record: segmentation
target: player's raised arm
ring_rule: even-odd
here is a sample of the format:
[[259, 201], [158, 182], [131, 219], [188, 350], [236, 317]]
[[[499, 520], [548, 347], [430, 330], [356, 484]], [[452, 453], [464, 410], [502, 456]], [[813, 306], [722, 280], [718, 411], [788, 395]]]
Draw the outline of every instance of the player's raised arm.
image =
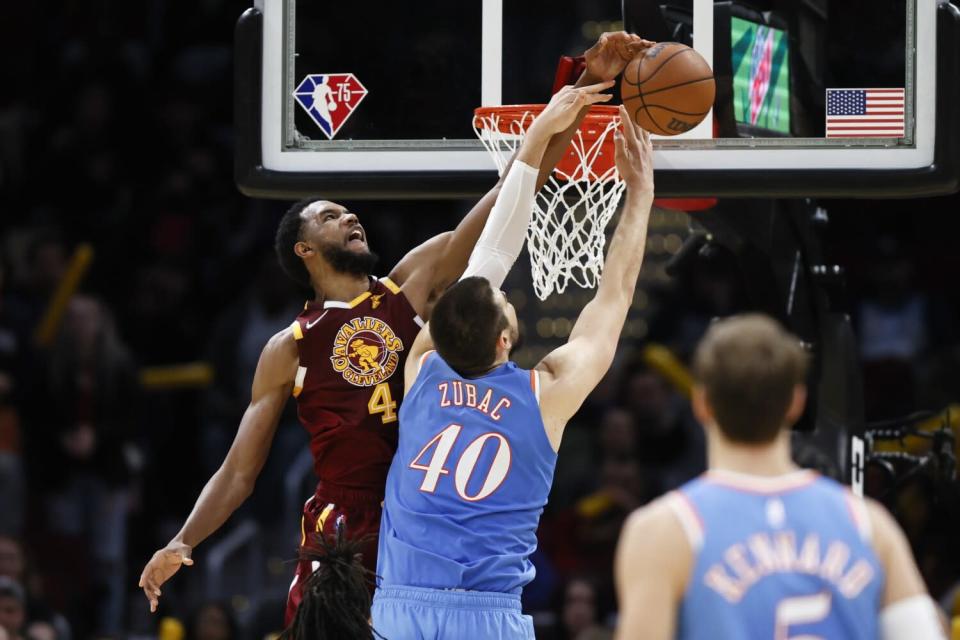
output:
[[[507, 167], [497, 185], [481, 199], [454, 230], [435, 237], [408, 253], [390, 274], [391, 279], [401, 285], [407, 298], [422, 317], [428, 318], [432, 301], [463, 273], [470, 255], [483, 229], [488, 216], [512, 171], [512, 164]], [[575, 86], [586, 91], [598, 84], [609, 84], [623, 69], [632, 57], [653, 43], [634, 35], [619, 32], [603, 34], [597, 44], [586, 53], [586, 70]], [[535, 164], [526, 163], [537, 170], [535, 190], [544, 184], [555, 166], [568, 147], [573, 135], [590, 105], [601, 100], [590, 101], [584, 100], [579, 109], [563, 128], [553, 132], [552, 137], [547, 139], [545, 148], [536, 153], [530, 147], [528, 159], [535, 157]], [[524, 161], [522, 148], [514, 160]], [[597, 94], [601, 89], [591, 89], [591, 93]]]
[[[610, 96], [600, 92], [610, 84], [603, 83], [583, 88], [565, 87], [553, 97], [545, 109], [532, 123], [503, 183], [492, 211], [487, 219], [480, 237], [473, 248], [463, 277], [479, 276], [486, 278], [493, 287], [499, 288], [521, 251], [532, 212], [536, 190], [535, 179], [548, 142], [555, 133], [568, 127], [585, 105], [608, 101]], [[433, 348], [428, 325], [422, 328], [415, 342], [410, 349], [405, 367], [405, 386], [408, 391], [419, 373], [422, 355]]]
[[616, 164], [621, 177], [627, 184], [625, 199], [620, 221], [613, 235], [605, 262], [602, 278], [595, 297], [582, 311], [572, 331], [567, 344], [550, 353], [537, 367], [541, 374], [542, 394], [541, 407], [548, 434], [555, 449], [559, 448], [563, 427], [610, 367], [624, 322], [632, 300], [643, 258], [650, 212], [654, 195], [652, 152], [649, 134], [635, 125], [621, 106], [622, 129], [615, 132]]
[[532, 214], [537, 187], [536, 179], [548, 142], [577, 119], [584, 106], [608, 101], [611, 96], [600, 92], [612, 85], [608, 82], [581, 88], [565, 87], [555, 94], [544, 110], [531, 124], [502, 185], [495, 204], [479, 238], [473, 247], [463, 277], [479, 276], [487, 279], [492, 287], [499, 289], [521, 251]]
[[[219, 528], [253, 491], [255, 482], [267, 458], [280, 416], [290, 396], [297, 368], [298, 352], [289, 328], [273, 336], [264, 348], [254, 376], [250, 403], [242, 419], [233, 443], [223, 463], [206, 484], [182, 529], [167, 546], [157, 551], [142, 571], [139, 583], [150, 603], [151, 611], [156, 611], [161, 585], [176, 573], [182, 564], [192, 565], [191, 553], [194, 547]], [[175, 460], [170, 471], [175, 474]]]

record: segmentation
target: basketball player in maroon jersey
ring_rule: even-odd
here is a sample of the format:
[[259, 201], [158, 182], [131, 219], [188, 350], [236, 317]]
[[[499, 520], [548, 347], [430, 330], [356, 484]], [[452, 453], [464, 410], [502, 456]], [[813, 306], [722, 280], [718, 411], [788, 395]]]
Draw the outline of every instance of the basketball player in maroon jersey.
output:
[[[396, 420], [403, 391], [403, 368], [407, 351], [431, 309], [433, 301], [461, 275], [505, 182], [503, 177], [451, 232], [440, 234], [408, 253], [384, 279], [370, 276], [376, 260], [357, 216], [342, 205], [316, 198], [296, 203], [281, 220], [276, 247], [281, 263], [294, 280], [313, 288], [315, 295], [291, 326], [273, 336], [264, 348], [253, 379], [251, 400], [224, 463], [206, 484], [182, 529], [167, 546], [157, 551], [143, 570], [139, 584], [155, 612], [162, 585], [183, 565], [192, 565], [192, 549], [219, 528], [253, 491], [254, 483], [265, 462], [281, 412], [291, 394], [297, 399], [299, 418], [308, 432], [318, 478], [316, 493], [306, 502], [301, 521], [302, 545], [311, 532], [331, 533], [338, 521], [345, 522], [352, 537], [375, 536], [379, 529], [385, 478], [397, 444]], [[653, 43], [624, 32], [604, 34], [585, 55], [586, 69], [568, 96], [576, 118], [550, 139], [536, 182], [539, 189], [562, 156], [589, 105], [603, 101], [603, 92], [633, 57]], [[287, 602], [286, 621], [290, 622], [302, 597], [301, 589], [312, 569], [310, 562], [299, 562]], [[375, 568], [376, 540], [366, 547], [364, 563]]]

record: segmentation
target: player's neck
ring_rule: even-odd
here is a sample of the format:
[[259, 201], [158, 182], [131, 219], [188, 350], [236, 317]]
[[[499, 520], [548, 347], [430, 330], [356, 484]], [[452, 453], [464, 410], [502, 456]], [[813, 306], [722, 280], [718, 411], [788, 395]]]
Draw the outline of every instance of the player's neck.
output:
[[507, 362], [508, 362], [510, 356], [506, 353], [498, 355], [497, 359], [488, 367], [482, 370], [473, 372], [468, 373], [463, 375], [469, 379], [479, 378], [488, 374]]
[[758, 445], [748, 445], [730, 442], [715, 432], [708, 439], [708, 465], [710, 469], [717, 469], [758, 476], [779, 476], [795, 471], [799, 468], [793, 463], [790, 453], [789, 433], [785, 431], [774, 442]]
[[350, 302], [370, 289], [370, 279], [368, 275], [338, 272], [329, 270], [313, 278], [316, 302], [334, 301], [341, 302]]

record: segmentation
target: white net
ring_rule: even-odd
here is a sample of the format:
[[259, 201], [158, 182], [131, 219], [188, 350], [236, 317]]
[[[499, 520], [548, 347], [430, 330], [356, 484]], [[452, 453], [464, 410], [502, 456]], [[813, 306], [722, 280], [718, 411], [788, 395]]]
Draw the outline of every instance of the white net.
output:
[[[617, 117], [593, 118], [589, 117], [575, 134], [567, 157], [562, 161], [536, 196], [534, 209], [527, 235], [527, 246], [530, 256], [534, 290], [540, 300], [544, 300], [553, 292], [562, 293], [571, 282], [585, 288], [595, 288], [602, 273], [605, 242], [605, 228], [615, 212], [625, 187], [614, 166], [612, 144], [603, 144], [619, 124]], [[519, 114], [485, 110], [474, 117], [474, 128], [479, 138], [492, 156], [501, 176], [507, 163], [521, 143], [527, 129], [539, 112], [532, 108]]]

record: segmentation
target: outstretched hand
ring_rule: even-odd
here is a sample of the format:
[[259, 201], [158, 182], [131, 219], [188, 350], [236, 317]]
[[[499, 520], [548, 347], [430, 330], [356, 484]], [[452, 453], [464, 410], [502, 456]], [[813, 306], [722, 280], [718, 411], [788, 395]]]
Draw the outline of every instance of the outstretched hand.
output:
[[614, 79], [636, 55], [655, 45], [656, 43], [623, 31], [617, 32], [606, 32], [601, 35], [596, 44], [584, 53], [586, 71], [592, 79], [603, 81]]
[[577, 88], [569, 85], [565, 86], [552, 97], [549, 103], [536, 119], [532, 125], [542, 130], [544, 134], [552, 135], [563, 131], [572, 125], [581, 109], [594, 104], [607, 102], [614, 96], [602, 93], [614, 85], [613, 80]]
[[622, 126], [614, 131], [615, 151], [615, 163], [620, 176], [627, 184], [628, 190], [633, 193], [643, 192], [653, 194], [654, 188], [653, 165], [653, 152], [649, 133], [637, 125], [629, 115], [625, 107], [621, 105], [619, 109]]
[[160, 586], [176, 573], [182, 565], [193, 566], [193, 561], [190, 556], [191, 549], [188, 545], [171, 542], [168, 546], [157, 551], [145, 567], [141, 575], [138, 586], [142, 589], [150, 604], [151, 613], [156, 612], [158, 605], [158, 600], [161, 594]]

